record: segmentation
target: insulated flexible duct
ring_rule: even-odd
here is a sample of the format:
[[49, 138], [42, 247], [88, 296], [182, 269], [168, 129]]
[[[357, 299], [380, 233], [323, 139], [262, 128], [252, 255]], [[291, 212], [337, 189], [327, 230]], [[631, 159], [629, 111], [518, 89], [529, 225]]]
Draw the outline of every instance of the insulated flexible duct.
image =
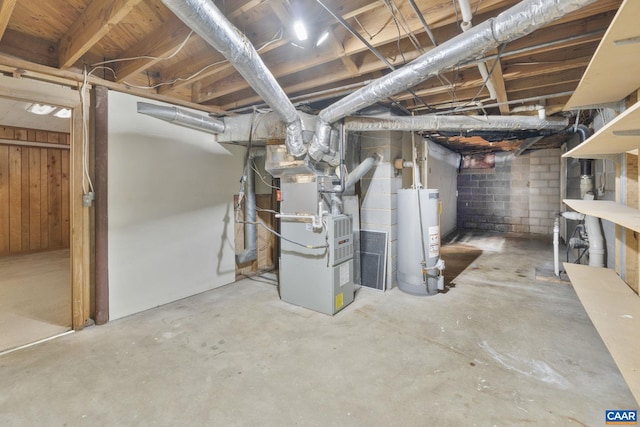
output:
[[408, 89], [427, 79], [464, 62], [478, 57], [487, 51], [500, 45], [522, 37], [569, 13], [596, 1], [594, 0], [524, 0], [513, 7], [501, 13], [495, 18], [486, 21], [434, 48], [403, 67], [394, 71], [387, 75], [374, 81], [365, 87], [351, 94], [322, 110], [319, 115], [320, 119], [317, 126], [317, 132], [309, 149], [309, 154], [318, 161], [329, 151], [328, 140], [324, 135], [322, 139], [318, 136], [322, 128], [366, 107]]
[[137, 102], [137, 112], [143, 114], [181, 126], [209, 133], [216, 134], [223, 133], [225, 129], [225, 123], [214, 118], [175, 107], [163, 106], [142, 102]]
[[[246, 170], [246, 185], [244, 201], [245, 205], [244, 214], [244, 246], [245, 248], [241, 254], [236, 255], [236, 263], [241, 264], [253, 261], [257, 259], [257, 228], [256, 223], [257, 219], [256, 204], [255, 181], [255, 172], [250, 165]], [[249, 158], [249, 162], [253, 161]]]
[[385, 130], [394, 131], [440, 131], [463, 132], [489, 130], [494, 131], [527, 130], [545, 130], [560, 131], [566, 128], [568, 124], [567, 119], [551, 120], [547, 119], [543, 120], [533, 116], [446, 116], [424, 115], [425, 116], [389, 117], [352, 117], [345, 119], [345, 129], [349, 131], [381, 131]]
[[374, 153], [359, 164], [349, 175], [344, 186], [346, 192], [357, 183], [370, 169], [381, 161], [382, 161], [383, 157], [380, 153]]
[[287, 126], [286, 146], [290, 154], [296, 157], [304, 156], [306, 149], [302, 136], [302, 127], [301, 120], [295, 108], [272, 74], [268, 69], [251, 43], [224, 15], [214, 4], [211, 0], [161, 0], [165, 5], [180, 19], [197, 34], [218, 51], [229, 61], [268, 105], [280, 116]]

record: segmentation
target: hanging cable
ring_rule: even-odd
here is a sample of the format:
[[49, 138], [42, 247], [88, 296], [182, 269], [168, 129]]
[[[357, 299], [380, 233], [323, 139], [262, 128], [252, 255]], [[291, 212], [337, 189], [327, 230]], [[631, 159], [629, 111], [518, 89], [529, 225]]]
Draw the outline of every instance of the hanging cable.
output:
[[287, 238], [281, 234], [274, 230], [270, 228], [261, 222], [254, 222], [238, 221], [238, 223], [243, 224], [250, 224], [259, 225], [269, 232], [273, 234], [281, 239], [298, 246], [309, 249], [325, 249], [329, 248], [329, 244], [321, 245], [316, 246], [303, 244]]
[[[88, 80], [89, 74], [85, 66], [82, 85], [80, 89], [81, 112], [82, 126], [82, 169], [83, 175], [82, 186], [84, 194], [90, 193], [94, 193], [94, 187], [89, 172], [87, 155], [88, 157], [89, 136], [88, 119], [88, 107], [86, 93], [88, 86]], [[88, 188], [86, 187], [88, 182]]]
[[[396, 67], [389, 62], [381, 53], [348, 23], [343, 17], [336, 13], [330, 8], [324, 4], [322, 0], [316, 0], [319, 5], [321, 6], [350, 33], [364, 44], [369, 50], [372, 53], [390, 69], [396, 71]], [[416, 102], [424, 105], [427, 109], [432, 110], [431, 106], [430, 106], [411, 89], [406, 90], [412, 95]], [[396, 103], [397, 102], [390, 98], [392, 102]]]
[[[483, 79], [483, 83], [479, 90], [473, 98], [465, 104], [461, 105], [460, 108], [463, 108], [476, 102], [476, 100], [482, 92], [486, 86], [495, 69], [496, 65], [497, 65], [506, 46], [506, 44], [502, 44], [498, 52], [496, 60], [494, 61], [490, 70], [489, 71], [486, 79]], [[454, 112], [458, 110], [458, 108], [454, 108]]]
[[[211, 68], [229, 62], [225, 59], [220, 61], [207, 65], [186, 77], [177, 77], [173, 79], [146, 86], [137, 85], [124, 81], [122, 83], [133, 88], [144, 89], [155, 89], [162, 86], [171, 85], [180, 82], [185, 82], [194, 79], [207, 70]], [[157, 57], [143, 56], [106, 61], [94, 64], [94, 65], [98, 65], [113, 62], [141, 59], [152, 59], [165, 60], [173, 58], [177, 53], [181, 51], [184, 46], [193, 32], [183, 41], [183, 42], [179, 48], [169, 56], [165, 58]], [[273, 43], [282, 40], [284, 32], [283, 28], [281, 25], [280, 27], [274, 36], [269, 40], [261, 45], [256, 51], [260, 52]], [[111, 69], [115, 77], [115, 71]]]
[[269, 184], [258, 170], [255, 164], [255, 161], [252, 161], [252, 169], [258, 176], [263, 183], [267, 186], [273, 189], [279, 190], [280, 188], [271, 184]]
[[121, 58], [99, 62], [91, 65], [91, 67], [95, 67], [101, 65], [119, 62], [130, 61], [141, 59], [158, 60], [158, 61], [167, 60], [172, 58], [176, 56], [184, 47], [187, 43], [190, 38], [193, 34], [193, 31], [191, 31], [180, 45], [169, 55], [165, 57], [160, 57], [150, 56], [144, 55], [126, 58]]
[[409, 2], [414, 11], [414, 12], [421, 22], [425, 31], [431, 40], [434, 46], [438, 46], [438, 44], [433, 33], [432, 32], [423, 15], [415, 2], [415, 0], [409, 0]]

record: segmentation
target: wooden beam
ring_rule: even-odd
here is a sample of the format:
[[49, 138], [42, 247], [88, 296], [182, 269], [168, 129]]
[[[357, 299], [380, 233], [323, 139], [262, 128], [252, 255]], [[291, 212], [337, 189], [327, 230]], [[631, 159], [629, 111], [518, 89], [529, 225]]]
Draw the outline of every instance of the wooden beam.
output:
[[[155, 32], [150, 35], [127, 50], [121, 57], [130, 58], [142, 56], [161, 57], [168, 56], [176, 50], [188, 35], [191, 30], [178, 19], [173, 17], [170, 21], [164, 24], [163, 28], [159, 29], [160, 33]], [[122, 82], [134, 74], [139, 73], [159, 62], [158, 60], [146, 58], [141, 58], [137, 60], [125, 62], [115, 67], [118, 82]], [[234, 10], [227, 15], [228, 19], [234, 19], [248, 12], [264, 3], [267, 0], [251, 0], [240, 7]], [[210, 54], [205, 54], [203, 59], [207, 60], [209, 64], [201, 64], [200, 69], [217, 60], [212, 59]], [[177, 87], [183, 86], [187, 84], [195, 83], [205, 76], [187, 82], [177, 83]], [[176, 73], [185, 74], [191, 74], [184, 71], [184, 62], [178, 65], [183, 69], [175, 71]], [[161, 92], [166, 91], [168, 88], [163, 88], [158, 91]], [[191, 37], [195, 39], [199, 36], [195, 35]], [[220, 55], [221, 60], [225, 58]]]
[[231, 20], [240, 16], [245, 13], [246, 13], [264, 3], [267, 0], [249, 0], [242, 6], [234, 10], [227, 15], [227, 18]]
[[568, 70], [564, 70], [542, 74], [534, 75], [530, 77], [520, 77], [520, 78], [507, 81], [507, 88], [509, 92], [520, 91], [536, 88], [541, 88], [547, 86], [552, 86], [562, 83], [573, 82], [577, 85], [583, 73], [581, 67]]
[[[83, 81], [83, 76], [80, 71], [62, 70], [33, 63], [0, 53], [0, 71], [12, 73], [16, 72], [21, 75], [27, 77], [37, 80], [46, 81], [75, 87], [79, 83]], [[220, 115], [227, 113], [214, 105], [206, 105], [196, 104], [186, 100], [162, 95], [153, 90], [138, 89], [122, 84], [102, 79], [93, 75], [89, 77], [89, 83], [94, 84], [101, 85], [113, 90], [146, 98], [156, 100]], [[54, 99], [49, 102], [55, 105], [58, 104]]]
[[[507, 93], [501, 60], [498, 58], [492, 61], [487, 61], [486, 66], [491, 73], [490, 78], [496, 92], [497, 102], [502, 103], [499, 107], [500, 113], [507, 116], [510, 112]], [[489, 53], [491, 55], [497, 53], [495, 50]]]
[[8, 28], [4, 33], [0, 47], [0, 52], [28, 61], [52, 67], [58, 67], [58, 48], [56, 43]]
[[[275, 64], [269, 67], [276, 78], [280, 79], [286, 76], [301, 72], [306, 72], [309, 68], [321, 65], [336, 60], [336, 52], [323, 52], [319, 53], [312, 51], [302, 53], [293, 64], [289, 60], [290, 54], [282, 49], [264, 58], [266, 64]], [[235, 79], [231, 81], [224, 79], [211, 84], [204, 80], [202, 88], [203, 92], [198, 102], [206, 102], [249, 87], [245, 80]], [[375, 41], [379, 41], [375, 45], [382, 54], [387, 57], [396, 57], [396, 61], [389, 61], [397, 65], [401, 65], [403, 59], [397, 54], [398, 50], [397, 31], [393, 37], [389, 37], [384, 43], [376, 37]], [[357, 45], [349, 39], [344, 42], [342, 50], [345, 56], [352, 56], [365, 51], [365, 55], [370, 56], [368, 48], [358, 41]], [[438, 40], [446, 40], [458, 34], [459, 30], [455, 21], [434, 31]], [[413, 55], [415, 49], [406, 38], [402, 40], [403, 46], [402, 50], [407, 61], [414, 59], [418, 55]], [[376, 58], [378, 70], [385, 69], [386, 65]], [[358, 74], [365, 74], [364, 62], [359, 66]], [[425, 33], [416, 17], [419, 28], [413, 29], [417, 33]], [[481, 15], [481, 19], [487, 18], [491, 15]], [[429, 42], [423, 45], [428, 46]], [[426, 47], [428, 51], [431, 47]], [[347, 45], [351, 45], [350, 49]]]
[[109, 1], [99, 0], [93, 0], [78, 19], [74, 22], [67, 32], [61, 37], [59, 50], [60, 52], [59, 67], [63, 69], [71, 67], [78, 59], [95, 45], [102, 37], [108, 33], [111, 28], [119, 23], [141, 0], [113, 0]]
[[18, 0], [0, 0], [0, 40], [1, 40], [7, 28], [10, 19], [17, 1]]
[[[213, 87], [215, 83], [230, 75], [230, 70], [234, 68], [230, 64], [226, 63], [219, 66], [208, 69], [188, 81], [177, 81], [174, 85], [159, 87], [159, 93], [166, 93], [181, 87], [203, 81], [201, 85], [202, 92], [193, 91], [193, 102], [206, 102], [216, 98], [217, 90]], [[346, 3], [338, 1], [334, 2], [329, 1], [325, 3], [335, 6], [334, 10], [339, 10], [345, 20], [373, 10], [385, 5], [382, 1], [358, 0], [352, 0]], [[193, 55], [194, 60], [189, 64], [187, 70], [183, 64], [164, 71], [161, 80], [172, 80], [176, 77], [195, 73], [212, 62], [206, 51], [202, 50]], [[276, 40], [257, 50], [261, 55], [277, 50], [282, 47], [290, 45], [291, 40], [284, 35], [281, 40]], [[329, 62], [335, 59], [335, 55], [326, 55], [323, 62]], [[265, 34], [256, 38], [266, 40], [273, 34]], [[231, 18], [238, 16], [233, 12], [227, 16]], [[287, 28], [290, 22], [286, 22], [282, 24]], [[278, 5], [273, 6], [269, 3], [270, 7], [279, 9]], [[348, 57], [353, 53], [345, 52]], [[398, 38], [394, 38], [394, 44]]]
[[277, 17], [282, 25], [286, 27], [290, 25], [293, 21], [291, 16], [285, 5], [286, 0], [272, 0], [267, 3], [273, 12]]
[[102, 86], [96, 86], [94, 90], [95, 108], [94, 122], [95, 136], [95, 159], [94, 163], [95, 175], [94, 179], [95, 193], [95, 321], [98, 326], [109, 321], [109, 286], [108, 263], [108, 89]]
[[359, 74], [359, 69], [357, 65], [350, 56], [346, 55], [343, 44], [338, 41], [336, 37], [334, 32], [330, 31], [327, 41], [332, 51], [336, 53], [339, 57], [341, 61], [350, 74], [354, 76]]
[[141, 72], [159, 62], [162, 59], [153, 59], [150, 57], [163, 58], [169, 56], [182, 44], [190, 33], [190, 29], [184, 25], [181, 21], [176, 18], [172, 18], [168, 23], [167, 21], [158, 32], [154, 32], [136, 44], [120, 55], [121, 58], [139, 58], [134, 60], [115, 63], [114, 67], [117, 82], [121, 82], [127, 80], [130, 76]]

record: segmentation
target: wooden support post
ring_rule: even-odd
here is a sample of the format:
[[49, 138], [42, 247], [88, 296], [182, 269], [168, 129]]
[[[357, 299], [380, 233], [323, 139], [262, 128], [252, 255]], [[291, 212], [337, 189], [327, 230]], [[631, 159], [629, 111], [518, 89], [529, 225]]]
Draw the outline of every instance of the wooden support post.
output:
[[109, 288], [108, 265], [108, 135], [108, 89], [97, 85], [94, 90], [95, 102], [94, 128], [95, 132], [95, 161], [94, 166], [95, 174], [94, 185], [96, 194], [95, 199], [95, 321], [98, 326], [109, 321]]

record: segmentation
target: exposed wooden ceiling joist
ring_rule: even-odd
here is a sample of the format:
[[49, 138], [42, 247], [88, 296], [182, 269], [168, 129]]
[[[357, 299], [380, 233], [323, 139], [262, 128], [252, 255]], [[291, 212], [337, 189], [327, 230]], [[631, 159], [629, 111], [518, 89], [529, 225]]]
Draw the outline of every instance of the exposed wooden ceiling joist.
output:
[[10, 19], [17, 1], [18, 0], [0, 0], [0, 41], [2, 38], [7, 28]]
[[119, 23], [141, 0], [115, 0], [109, 1], [97, 0], [93, 0], [81, 15], [68, 30], [60, 40], [59, 53], [60, 57], [59, 62], [60, 68], [64, 69], [72, 66], [79, 58], [93, 47], [111, 28]]
[[[264, 103], [227, 60], [180, 21], [158, 0], [58, 0], [34, 1], [0, 0], [0, 71], [26, 77], [82, 81], [83, 68], [105, 62], [91, 77], [92, 81], [114, 89], [223, 115], [230, 110], [250, 108]], [[211, 0], [252, 43], [271, 72], [294, 102], [317, 108], [357, 89], [388, 72], [388, 63], [398, 69], [434, 47], [411, 3], [405, 0], [319, 0], [341, 19], [333, 16], [315, 0]], [[468, 63], [429, 79], [413, 88], [416, 95], [407, 92], [394, 95], [393, 100], [418, 115], [431, 111], [425, 103], [440, 112], [448, 112], [452, 107], [477, 108], [479, 112], [510, 114], [510, 107], [533, 104], [550, 96], [545, 107], [549, 115], [561, 109], [560, 105], [574, 89], [623, 0], [600, 0], [541, 29], [486, 54], [485, 59], [498, 99], [490, 101], [475, 63]], [[461, 33], [456, 0], [413, 0], [439, 42], [443, 43]], [[519, 0], [470, 0], [476, 25], [517, 4]], [[293, 19], [304, 19], [308, 26], [309, 42], [296, 41], [291, 27]], [[316, 37], [328, 28], [332, 35], [321, 46], [315, 46]], [[366, 42], [352, 34], [354, 29]], [[352, 29], [347, 29], [340, 21], [346, 22]]]

